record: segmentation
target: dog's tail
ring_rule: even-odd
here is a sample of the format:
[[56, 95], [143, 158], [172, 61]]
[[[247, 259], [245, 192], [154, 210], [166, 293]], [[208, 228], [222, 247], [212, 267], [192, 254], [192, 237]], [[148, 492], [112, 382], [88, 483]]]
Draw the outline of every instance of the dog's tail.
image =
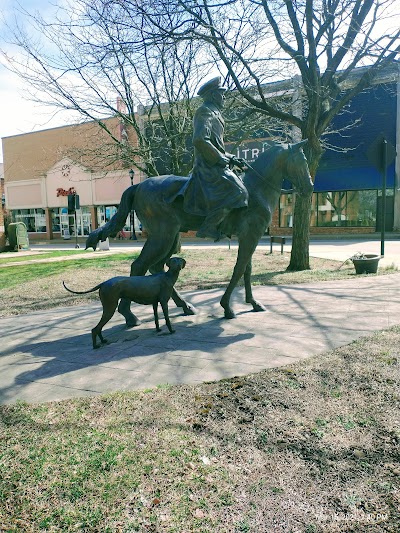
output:
[[90, 293], [95, 291], [101, 287], [102, 283], [99, 284], [93, 288], [86, 291], [74, 291], [70, 289], [66, 286], [65, 282], [63, 280], [63, 285], [66, 290], [71, 293], [76, 294], [85, 294]]
[[112, 237], [116, 236], [123, 228], [126, 222], [127, 217], [134, 207], [134, 199], [137, 187], [141, 184], [136, 184], [126, 189], [122, 195], [120, 203], [117, 211], [111, 219], [107, 223], [91, 232], [87, 238], [85, 249], [92, 248], [96, 250], [99, 241], [105, 241], [107, 237], [111, 236]]

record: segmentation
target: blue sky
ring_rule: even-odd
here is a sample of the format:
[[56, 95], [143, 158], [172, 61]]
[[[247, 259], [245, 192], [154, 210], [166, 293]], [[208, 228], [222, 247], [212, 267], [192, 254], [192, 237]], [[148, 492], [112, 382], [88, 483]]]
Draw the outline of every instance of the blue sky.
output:
[[[0, 138], [58, 126], [65, 123], [65, 119], [61, 113], [54, 117], [54, 110], [40, 106], [27, 100], [26, 93], [27, 88], [23, 81], [4, 67], [4, 60], [0, 55]], [[17, 0], [0, 0], [0, 50], [12, 53], [12, 49], [7, 42], [7, 24], [11, 24], [18, 4]], [[55, 0], [20, 0], [19, 4], [28, 12], [38, 11], [43, 15], [50, 14], [54, 8]], [[0, 162], [3, 161], [1, 145], [0, 146]]]

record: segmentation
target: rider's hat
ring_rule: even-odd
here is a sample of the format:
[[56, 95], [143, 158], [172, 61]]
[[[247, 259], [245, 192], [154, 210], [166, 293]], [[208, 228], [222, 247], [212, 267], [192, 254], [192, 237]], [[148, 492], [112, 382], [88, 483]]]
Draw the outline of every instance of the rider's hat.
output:
[[227, 89], [221, 86], [221, 76], [218, 76], [208, 81], [200, 87], [197, 94], [202, 97], [203, 97], [209, 92], [213, 90], [226, 91]]

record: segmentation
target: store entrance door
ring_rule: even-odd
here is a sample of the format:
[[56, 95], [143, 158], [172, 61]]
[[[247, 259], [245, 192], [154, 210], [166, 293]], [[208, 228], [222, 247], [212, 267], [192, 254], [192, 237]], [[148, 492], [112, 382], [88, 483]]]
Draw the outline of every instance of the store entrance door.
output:
[[[77, 236], [86, 236], [90, 234], [91, 230], [91, 219], [90, 212], [85, 212], [80, 209], [76, 211]], [[64, 238], [68, 238], [67, 235], [71, 236], [69, 237], [75, 236], [75, 218], [74, 213], [62, 212], [60, 216], [61, 236]]]

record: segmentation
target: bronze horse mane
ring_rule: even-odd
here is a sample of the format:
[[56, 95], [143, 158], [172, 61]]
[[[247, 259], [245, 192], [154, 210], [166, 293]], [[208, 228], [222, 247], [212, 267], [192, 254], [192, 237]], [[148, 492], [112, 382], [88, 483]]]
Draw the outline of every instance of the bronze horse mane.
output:
[[[230, 305], [230, 297], [241, 276], [244, 276], [246, 301], [252, 305], [254, 311], [262, 311], [266, 308], [253, 298], [251, 286], [251, 259], [259, 241], [269, 225], [279, 199], [283, 178], [291, 181], [296, 191], [302, 195], [310, 194], [313, 187], [306, 159], [302, 147], [306, 141], [284, 145], [273, 145], [260, 155], [242, 177], [249, 194], [248, 207], [233, 210], [222, 223], [221, 230], [226, 235], [236, 235], [239, 243], [237, 261], [229, 284], [220, 302], [226, 318], [234, 318], [235, 314]], [[179, 239], [179, 231], [198, 230], [205, 217], [192, 215], [183, 211], [183, 199], [179, 193], [189, 178], [170, 175], [150, 178], [125, 190], [116, 214], [103, 226], [93, 231], [87, 238], [86, 249], [91, 247], [95, 250], [99, 241], [104, 241], [107, 237], [116, 235], [123, 227], [130, 212], [134, 209], [148, 235], [147, 239], [138, 258], [131, 264], [131, 275], [145, 275], [147, 271], [154, 273], [162, 271], [167, 260], [176, 252]], [[139, 324], [137, 317], [131, 313], [129, 300], [122, 299], [117, 310], [125, 317], [128, 327]], [[182, 307], [186, 314], [194, 314], [194, 308], [174, 290], [172, 297], [177, 306]]]

